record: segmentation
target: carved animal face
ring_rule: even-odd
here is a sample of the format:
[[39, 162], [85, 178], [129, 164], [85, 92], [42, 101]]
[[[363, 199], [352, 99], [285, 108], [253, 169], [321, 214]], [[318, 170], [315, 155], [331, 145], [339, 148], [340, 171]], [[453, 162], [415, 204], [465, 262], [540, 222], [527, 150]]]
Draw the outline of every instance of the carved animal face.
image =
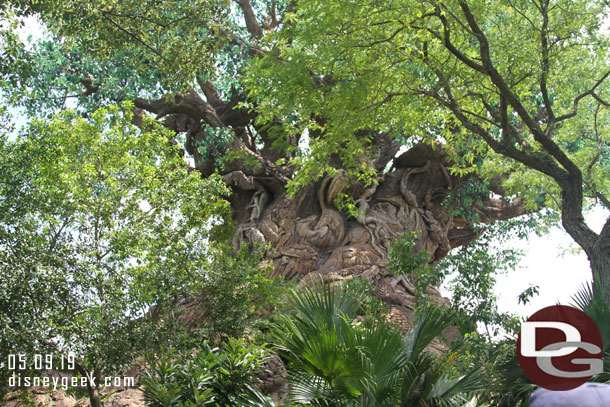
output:
[[376, 263], [380, 260], [379, 256], [373, 249], [370, 245], [354, 245], [343, 248], [342, 253], [342, 267], [350, 267], [358, 265], [372, 265]]
[[318, 267], [318, 256], [316, 251], [305, 245], [296, 245], [283, 252], [279, 258], [274, 259], [275, 267], [273, 275], [279, 276], [280, 275], [288, 279], [291, 279], [297, 277], [301, 277], [317, 269]]

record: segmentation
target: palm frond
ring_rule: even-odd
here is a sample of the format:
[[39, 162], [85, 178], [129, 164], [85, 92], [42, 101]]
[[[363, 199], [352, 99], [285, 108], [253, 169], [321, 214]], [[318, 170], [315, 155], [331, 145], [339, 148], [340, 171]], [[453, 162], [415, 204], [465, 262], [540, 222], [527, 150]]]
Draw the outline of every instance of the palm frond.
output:
[[292, 300], [293, 313], [282, 316], [274, 328], [274, 340], [279, 353], [290, 361], [292, 389], [291, 398], [293, 403], [320, 406], [395, 406], [400, 396], [401, 406], [439, 406], [441, 402], [456, 406], [467, 400], [460, 393], [475, 391], [477, 382], [475, 373], [456, 378], [444, 376], [443, 366], [435, 364], [435, 358], [426, 351], [427, 345], [452, 324], [452, 317], [444, 310], [437, 307], [426, 308], [419, 312], [414, 327], [405, 337], [393, 327], [382, 320], [354, 321], [361, 304], [360, 298], [352, 293], [327, 286], [319, 286], [294, 292]]
[[485, 384], [482, 371], [473, 370], [466, 375], [459, 377], [452, 377], [445, 375], [441, 376], [435, 383], [429, 395], [429, 399], [448, 399], [460, 394], [474, 393], [483, 389]]
[[324, 403], [324, 400], [327, 400], [331, 392], [331, 388], [324, 380], [317, 376], [301, 372], [293, 372], [291, 376], [291, 386], [288, 398], [289, 402], [297, 404], [320, 405], [325, 405], [317, 403]]
[[410, 358], [411, 356], [418, 355], [423, 352], [430, 343], [444, 331], [451, 326], [452, 321], [452, 317], [447, 311], [435, 306], [429, 306], [418, 312], [415, 325], [411, 331], [407, 334], [403, 340], [405, 355]]
[[610, 309], [606, 301], [606, 295], [607, 289], [610, 284], [610, 277], [604, 274], [598, 274], [596, 273], [592, 282], [585, 284], [572, 296], [572, 305], [580, 309], [588, 315], [596, 324], [601, 334], [605, 352], [610, 352]]

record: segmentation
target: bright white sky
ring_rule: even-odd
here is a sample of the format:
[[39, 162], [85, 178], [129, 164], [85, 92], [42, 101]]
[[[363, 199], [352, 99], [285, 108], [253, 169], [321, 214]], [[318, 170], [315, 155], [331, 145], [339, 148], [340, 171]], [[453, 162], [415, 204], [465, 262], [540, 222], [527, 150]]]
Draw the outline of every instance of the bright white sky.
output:
[[[571, 237], [560, 227], [555, 227], [548, 234], [541, 237], [531, 236], [527, 241], [517, 239], [510, 242], [510, 246], [524, 249], [525, 255], [516, 270], [502, 275], [497, 276], [497, 283], [494, 291], [497, 297], [499, 310], [514, 313], [527, 317], [542, 308], [559, 302], [566, 305], [571, 305], [571, 297], [581, 286], [592, 279], [589, 263], [586, 256], [573, 241]], [[598, 208], [585, 215], [589, 226], [596, 232], [600, 232], [605, 220], [610, 214], [606, 209]], [[529, 285], [537, 285], [539, 289], [539, 295], [535, 297], [526, 305], [518, 304], [518, 297]]]
[[[521, 248], [525, 251], [525, 256], [515, 271], [497, 277], [497, 282], [495, 290], [500, 311], [510, 312], [527, 317], [540, 309], [558, 302], [566, 305], [571, 303], [570, 298], [582, 285], [591, 280], [591, 272], [586, 256], [573, 241], [561, 227], [556, 227], [543, 237], [531, 236], [528, 241], [518, 239], [509, 243], [511, 246]], [[22, 40], [26, 40], [29, 34], [35, 40], [40, 38], [45, 34], [42, 27], [33, 17], [25, 20], [25, 29], [21, 31]], [[589, 213], [586, 217], [589, 225], [594, 231], [599, 232], [610, 213], [602, 209], [598, 209]], [[531, 285], [537, 285], [539, 289], [539, 295], [535, 297], [526, 305], [518, 304], [518, 295]]]

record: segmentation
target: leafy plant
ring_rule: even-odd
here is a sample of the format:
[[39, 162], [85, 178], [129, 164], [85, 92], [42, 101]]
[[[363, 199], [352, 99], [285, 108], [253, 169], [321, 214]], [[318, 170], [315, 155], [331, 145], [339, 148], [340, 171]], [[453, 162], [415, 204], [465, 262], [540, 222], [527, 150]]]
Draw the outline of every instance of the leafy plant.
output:
[[256, 385], [257, 381], [255, 374], [266, 360], [267, 352], [262, 346], [247, 345], [244, 340], [229, 339], [223, 348], [213, 347], [207, 342], [191, 354], [178, 355], [170, 353], [160, 358], [149, 355], [150, 370], [146, 372], [141, 380], [147, 402], [152, 407], [172, 407], [203, 406], [270, 407], [274, 405], [260, 391]]
[[480, 405], [486, 406], [509, 407], [525, 407], [529, 405], [529, 399], [532, 392], [538, 387], [531, 382], [524, 373], [519, 364], [515, 350], [516, 348], [516, 341], [513, 337], [494, 343], [485, 342], [483, 345], [483, 351], [478, 356], [483, 359], [480, 368], [486, 378], [485, 383], [486, 391], [482, 393], [478, 401]]
[[[424, 306], [430, 301], [427, 297], [427, 289], [430, 285], [446, 287], [451, 292], [450, 299], [452, 308], [455, 312], [456, 326], [464, 333], [469, 333], [476, 329], [478, 323], [485, 327], [489, 340], [503, 330], [507, 331], [513, 317], [508, 313], [500, 313], [497, 308], [495, 295], [493, 291], [497, 275], [515, 268], [521, 253], [515, 249], [503, 247], [498, 241], [504, 242], [510, 234], [520, 231], [521, 225], [507, 224], [498, 223], [481, 230], [482, 235], [475, 241], [454, 249], [445, 257], [435, 264], [429, 264], [430, 254], [424, 250], [418, 250], [415, 234], [408, 232], [394, 242], [390, 253], [389, 269], [395, 274], [408, 274], [414, 283], [418, 303]], [[537, 288], [533, 287], [521, 295], [524, 300], [536, 294]]]
[[[400, 275], [404, 274], [412, 276], [417, 275], [423, 276], [424, 272], [430, 274], [430, 262], [431, 258], [430, 253], [418, 247], [418, 239], [416, 231], [409, 231], [393, 242], [390, 253], [389, 269], [395, 274]], [[428, 284], [433, 284], [437, 282], [431, 279], [419, 279], [424, 289], [419, 291], [424, 291]]]
[[276, 326], [276, 346], [282, 356], [290, 362], [289, 367], [292, 372], [292, 399], [294, 403], [324, 406], [339, 405], [368, 406], [432, 406], [442, 402], [446, 405], [458, 405], [466, 401], [464, 394], [479, 390], [480, 378], [474, 370], [463, 376], [454, 376], [425, 351], [432, 341], [451, 324], [451, 318], [439, 308], [429, 308], [419, 313], [414, 326], [405, 336], [382, 320], [356, 320], [362, 293], [326, 286], [292, 292], [292, 314], [286, 314]]
[[207, 273], [194, 283], [196, 287], [193, 291], [193, 296], [205, 311], [200, 326], [209, 338], [222, 337], [240, 337], [255, 324], [258, 317], [257, 313], [269, 306], [277, 299], [273, 298], [279, 291], [278, 285], [268, 276], [269, 268], [260, 267], [264, 257], [264, 249], [260, 248], [252, 250], [244, 245], [239, 251], [233, 252], [232, 247], [218, 245], [211, 266]]
[[603, 348], [604, 372], [593, 377], [593, 381], [597, 381], [610, 383], [610, 310], [607, 299], [608, 286], [610, 283], [610, 279], [602, 275], [597, 275], [592, 282], [586, 284], [575, 293], [572, 298], [574, 306], [580, 309], [588, 315], [595, 323], [600, 332], [604, 349]]
[[[88, 120], [72, 112], [64, 112], [48, 121], [36, 120], [15, 140], [0, 139], [0, 331], [0, 355], [20, 353], [53, 353], [57, 359], [70, 353], [76, 355], [76, 368], [81, 375], [93, 374], [98, 386], [102, 375], [127, 367], [138, 350], [168, 342], [177, 328], [177, 321], [160, 318], [175, 306], [178, 299], [193, 295], [199, 287], [198, 281], [213, 269], [209, 235], [226, 236], [227, 223], [218, 220], [229, 209], [224, 197], [227, 190], [218, 177], [204, 179], [188, 171], [176, 148], [168, 142], [168, 134], [150, 121], [144, 132], [129, 123], [130, 117], [116, 107], [96, 111]], [[99, 405], [96, 386], [91, 385], [92, 404]], [[127, 112], [133, 107], [126, 103]]]
[[443, 203], [449, 209], [449, 213], [454, 216], [457, 216], [466, 221], [469, 225], [474, 226], [480, 222], [480, 218], [477, 209], [483, 208], [483, 200], [489, 196], [489, 182], [483, 182], [473, 177], [464, 183], [459, 185], [448, 194]]

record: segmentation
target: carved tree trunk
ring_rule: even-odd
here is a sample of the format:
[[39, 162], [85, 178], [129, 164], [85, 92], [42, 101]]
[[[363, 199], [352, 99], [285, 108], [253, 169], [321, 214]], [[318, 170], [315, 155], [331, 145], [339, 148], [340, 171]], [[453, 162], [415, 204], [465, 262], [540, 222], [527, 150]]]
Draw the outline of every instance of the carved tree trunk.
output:
[[[273, 248], [273, 275], [295, 280], [320, 279], [331, 282], [357, 276], [370, 280], [376, 287], [376, 294], [390, 307], [393, 318], [403, 325], [408, 324], [414, 304], [414, 287], [408, 276], [394, 276], [387, 270], [388, 255], [392, 242], [410, 230], [418, 235], [418, 250], [427, 250], [432, 256], [432, 261], [439, 261], [451, 248], [464, 244], [478, 237], [478, 233], [467, 227], [466, 223], [449, 215], [442, 202], [459, 180], [450, 176], [439, 152], [422, 145], [417, 145], [395, 161], [402, 166], [380, 177], [376, 186], [345, 191], [345, 177], [341, 174], [332, 178], [328, 177], [306, 188], [293, 200], [280, 190], [271, 190], [255, 178], [238, 171], [225, 175], [225, 181], [233, 187], [233, 215], [239, 226], [236, 246], [246, 243], [270, 243]], [[508, 205], [499, 200], [490, 200], [480, 215], [484, 221], [512, 217], [524, 213], [522, 205]], [[346, 192], [356, 199], [356, 203], [362, 215], [357, 218], [348, 217], [337, 209], [333, 203], [341, 192]], [[441, 302], [446, 301], [433, 286], [429, 292]]]

